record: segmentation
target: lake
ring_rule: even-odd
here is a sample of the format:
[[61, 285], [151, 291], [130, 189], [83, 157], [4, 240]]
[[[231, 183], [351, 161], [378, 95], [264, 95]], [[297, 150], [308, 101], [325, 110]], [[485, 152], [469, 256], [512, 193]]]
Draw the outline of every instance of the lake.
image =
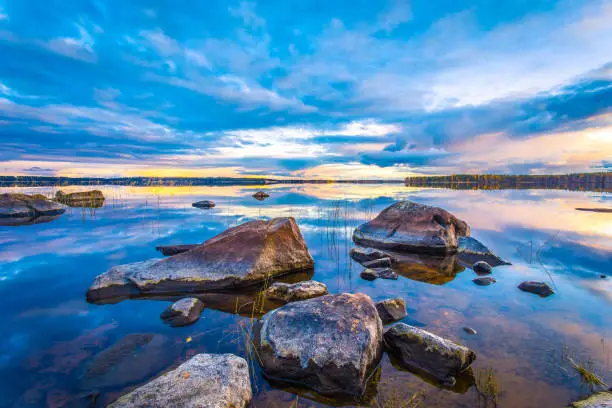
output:
[[[297, 185], [201, 187], [101, 187], [107, 199], [102, 209], [73, 208], [51, 222], [18, 227], [0, 226], [0, 324], [3, 334], [0, 338], [0, 407], [52, 407], [103, 406], [125, 392], [200, 352], [217, 353], [231, 352], [250, 359], [255, 407], [288, 407], [335, 406], [352, 403], [322, 398], [304, 390], [271, 384], [263, 377], [244, 337], [254, 318], [267, 310], [250, 293], [204, 295], [205, 309], [200, 320], [192, 326], [171, 329], [158, 318], [170, 300], [128, 300], [114, 304], [96, 305], [85, 302], [85, 293], [95, 277], [115, 265], [160, 257], [156, 245], [203, 242], [228, 228], [250, 220], [287, 216], [295, 217], [315, 261], [314, 279], [327, 284], [330, 293], [363, 292], [375, 300], [401, 296], [407, 303], [408, 316], [402, 321], [464, 344], [477, 353], [472, 376], [451, 388], [440, 388], [431, 381], [397, 367], [385, 354], [365, 399], [355, 405], [397, 407], [410, 399], [424, 406], [457, 407], [495, 406], [495, 402], [480, 390], [493, 382], [498, 407], [560, 407], [589, 393], [589, 387], [568, 361], [583, 364], [612, 386], [612, 214], [576, 211], [577, 207], [612, 207], [611, 193], [555, 190], [456, 190], [417, 188], [396, 184], [305, 184]], [[353, 229], [391, 204], [404, 199], [442, 207], [471, 224], [472, 234], [513, 265], [494, 268], [497, 283], [483, 288], [472, 283], [476, 274], [471, 269], [442, 265], [403, 271], [398, 280], [365, 281], [358, 275], [363, 268], [349, 257]], [[516, 289], [525, 280], [546, 281], [557, 293], [544, 299]], [[53, 193], [53, 188], [2, 188], [0, 192]], [[211, 199], [218, 205], [209, 211], [191, 207], [192, 202]], [[264, 201], [255, 200], [251, 195], [262, 188], [271, 195]], [[464, 332], [465, 325], [478, 331], [475, 336]], [[86, 187], [67, 187], [65, 191], [82, 191]], [[312, 276], [293, 276], [294, 281]]]

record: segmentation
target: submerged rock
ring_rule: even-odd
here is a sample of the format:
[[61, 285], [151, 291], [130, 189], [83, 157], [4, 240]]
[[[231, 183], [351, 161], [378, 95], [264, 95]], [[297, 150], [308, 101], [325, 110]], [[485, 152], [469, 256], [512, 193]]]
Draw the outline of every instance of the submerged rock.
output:
[[384, 324], [403, 319], [403, 318], [407, 316], [406, 303], [402, 298], [395, 298], [391, 299], [387, 299], [375, 303], [375, 306], [379, 315], [379, 316]]
[[245, 223], [229, 229], [186, 252], [162, 260], [157, 259], [117, 266], [96, 278], [86, 294], [89, 302], [100, 302], [128, 297], [135, 297], [151, 295], [170, 295], [235, 289], [255, 285], [273, 277], [313, 269], [314, 263], [298, 226], [293, 218], [276, 218], [268, 221], [258, 220]]
[[198, 354], [176, 368], [152, 380], [108, 405], [109, 408], [145, 407], [150, 408], [185, 407], [197, 407], [218, 408], [226, 407], [245, 408], [252, 399], [252, 391], [247, 362], [243, 358], [230, 354]]
[[199, 201], [192, 204], [193, 207], [204, 209], [207, 209], [215, 207], [216, 205], [213, 201], [207, 200], [202, 200], [204, 201]]
[[368, 247], [355, 247], [351, 249], [350, 254], [351, 258], [360, 263], [371, 261], [383, 258], [389, 258], [390, 256], [386, 253], [377, 249]]
[[572, 403], [569, 407], [576, 408], [608, 408], [612, 407], [612, 391], [603, 391], [592, 395], [585, 399]]
[[475, 263], [474, 262], [472, 269], [478, 274], [488, 274], [492, 273], [492, 267], [487, 262], [483, 261], [479, 261]]
[[474, 329], [466, 326], [467, 327], [463, 327], [464, 332], [471, 335], [476, 335], [477, 333], [478, 332]]
[[375, 268], [373, 269], [367, 268], [360, 273], [360, 277], [368, 281], [372, 281], [378, 278], [385, 279], [398, 280], [398, 275], [390, 268]]
[[366, 261], [362, 263], [363, 266], [370, 269], [381, 268], [389, 268], [392, 266], [392, 262], [390, 258], [389, 257], [385, 257], [383, 258], [377, 259], [369, 261]]
[[261, 201], [269, 197], [270, 197], [270, 195], [262, 191], [258, 191], [257, 193], [253, 194], [253, 197], [258, 200]]
[[547, 297], [555, 293], [554, 291], [547, 283], [534, 281], [526, 281], [521, 283], [518, 287], [521, 291], [537, 294], [541, 297]]
[[255, 342], [264, 373], [273, 379], [297, 383], [324, 395], [340, 395], [359, 396], [364, 393], [368, 378], [380, 361], [382, 350], [382, 324], [372, 300], [365, 294], [345, 294], [329, 295], [299, 302], [290, 303], [265, 315], [255, 331]]
[[503, 260], [482, 243], [473, 237], [467, 236], [458, 238], [458, 254], [461, 261], [469, 266], [481, 261], [488, 263], [492, 267], [504, 265], [509, 265], [511, 264]]
[[105, 198], [103, 194], [100, 190], [94, 190], [70, 193], [66, 194], [60, 190], [56, 192], [55, 199], [59, 202], [67, 205], [71, 207], [76, 207], [99, 208], [104, 204]]
[[315, 281], [305, 281], [293, 284], [278, 282], [273, 283], [265, 292], [265, 296], [267, 299], [281, 301], [286, 303], [314, 298], [328, 294], [328, 290], [325, 284]]
[[185, 252], [198, 246], [200, 244], [180, 244], [178, 245], [156, 246], [156, 250], [160, 252], [165, 256], [173, 256]]
[[399, 364], [404, 368], [420, 370], [432, 376], [445, 384], [454, 384], [457, 376], [471, 365], [476, 358], [475, 353], [469, 348], [421, 329], [402, 323], [396, 323], [387, 329], [384, 334], [384, 341], [387, 348], [398, 360]]
[[160, 318], [173, 327], [178, 327], [192, 324], [199, 320], [201, 314], [204, 309], [204, 304], [196, 298], [184, 298], [179, 300], [171, 305], [161, 313]]
[[44, 196], [39, 194], [31, 195], [12, 193], [0, 194], [0, 225], [20, 225], [35, 224], [38, 218], [49, 217], [53, 218], [62, 214], [67, 210], [64, 206], [48, 199]]
[[415, 281], [423, 282], [435, 285], [443, 285], [455, 279], [456, 275], [465, 269], [458, 261], [457, 255], [448, 255], [440, 256], [429, 254], [402, 254], [395, 257], [393, 269], [397, 274]]
[[479, 278], [472, 279], [474, 283], [480, 286], [488, 286], [492, 284], [496, 283], [496, 279], [492, 277], [479, 277]]
[[360, 226], [354, 231], [353, 238], [354, 242], [360, 245], [402, 252], [403, 251], [438, 253], [452, 253], [457, 251], [459, 237], [469, 236], [470, 228], [464, 221], [460, 220], [450, 213], [440, 208], [408, 201], [403, 201], [394, 204], [384, 210], [373, 220]]

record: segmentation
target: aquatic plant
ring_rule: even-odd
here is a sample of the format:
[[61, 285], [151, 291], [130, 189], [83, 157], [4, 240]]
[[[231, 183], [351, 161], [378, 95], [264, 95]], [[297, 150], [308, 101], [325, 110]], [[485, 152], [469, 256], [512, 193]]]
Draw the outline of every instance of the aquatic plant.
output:
[[419, 408], [423, 406], [422, 403], [424, 395], [420, 390], [407, 395], [399, 393], [397, 387], [392, 387], [389, 392], [383, 392], [382, 389], [377, 398], [374, 402], [373, 407], [378, 408]]
[[478, 393], [479, 403], [481, 399], [487, 407], [490, 402], [493, 406], [497, 406], [498, 402], [502, 396], [502, 388], [492, 368], [481, 368], [477, 372], [475, 385]]
[[571, 368], [577, 372], [580, 376], [582, 384], [590, 394], [597, 388], [607, 388], [608, 386], [605, 382], [602, 377], [596, 374], [593, 360], [589, 356], [585, 360], [581, 360], [572, 353], [569, 347], [563, 346], [561, 356], [563, 362], [567, 362]]

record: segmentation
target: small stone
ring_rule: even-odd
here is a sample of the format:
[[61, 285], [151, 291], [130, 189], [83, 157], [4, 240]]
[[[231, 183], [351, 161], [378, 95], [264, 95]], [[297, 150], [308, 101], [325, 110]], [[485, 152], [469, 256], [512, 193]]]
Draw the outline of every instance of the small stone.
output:
[[390, 268], [380, 268], [370, 269], [368, 268], [362, 271], [360, 275], [363, 279], [367, 280], [372, 281], [378, 278], [384, 279], [388, 279], [397, 280], [399, 276]]
[[494, 283], [496, 283], [496, 279], [492, 277], [478, 277], [480, 278], [473, 279], [473, 282], [478, 285], [481, 286], [488, 286]]
[[213, 201], [207, 200], [202, 200], [204, 201], [199, 201], [192, 204], [193, 207], [204, 209], [207, 209], [215, 207], [216, 205]]
[[315, 281], [305, 281], [292, 284], [278, 282], [273, 283], [265, 292], [266, 299], [281, 301], [286, 303], [314, 298], [328, 294], [328, 290], [325, 284]]
[[201, 314], [204, 308], [204, 304], [196, 298], [183, 298], [169, 306], [159, 317], [172, 327], [178, 327], [192, 324], [199, 320]]
[[473, 270], [478, 274], [489, 274], [492, 272], [492, 268], [487, 262], [483, 261], [478, 261], [480, 262], [476, 262], [473, 266]]
[[383, 258], [377, 259], [369, 261], [366, 261], [362, 263], [363, 266], [370, 269], [381, 268], [389, 268], [392, 266], [392, 262], [390, 258], [389, 257], [385, 257]]
[[350, 255], [352, 259], [360, 263], [374, 260], [387, 257], [390, 258], [389, 255], [384, 252], [377, 249], [366, 247], [355, 247], [350, 250]]
[[520, 290], [531, 293], [537, 294], [541, 297], [547, 297], [555, 293], [553, 289], [547, 284], [543, 282], [530, 281], [526, 281], [521, 283], [518, 287]]
[[463, 330], [467, 333], [471, 335], [476, 335], [477, 333], [477, 331], [472, 328], [465, 326], [467, 327], [463, 327]]
[[365, 280], [370, 281], [372, 281], [378, 278], [378, 277], [375, 271], [371, 269], [365, 269], [360, 273], [360, 277]]
[[253, 194], [253, 197], [258, 200], [261, 201], [269, 197], [270, 197], [270, 195], [262, 191], [258, 191], [257, 193]]
[[400, 320], [407, 316], [406, 305], [405, 301], [401, 298], [394, 298], [390, 299], [386, 299], [375, 303], [375, 306], [381, 319], [385, 324], [395, 321]]

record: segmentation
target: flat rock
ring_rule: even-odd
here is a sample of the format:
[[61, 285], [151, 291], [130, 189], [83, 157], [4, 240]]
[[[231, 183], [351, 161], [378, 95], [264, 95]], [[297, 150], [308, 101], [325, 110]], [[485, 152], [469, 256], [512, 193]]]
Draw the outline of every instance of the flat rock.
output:
[[216, 205], [213, 201], [207, 200], [202, 200], [204, 201], [200, 201], [193, 203], [192, 202], [192, 206], [197, 208], [206, 209], [212, 208], [216, 206]]
[[481, 275], [485, 274], [489, 274], [492, 273], [492, 267], [487, 262], [483, 261], [479, 261], [475, 263], [474, 263], [472, 267], [472, 268], [476, 273]]
[[398, 360], [399, 365], [405, 368], [424, 372], [432, 376], [444, 384], [451, 385], [455, 383], [455, 378], [472, 364], [476, 357], [473, 351], [464, 346], [438, 336], [425, 330], [402, 323], [396, 323], [388, 328], [384, 334], [384, 341], [387, 348]]
[[299, 301], [313, 298], [323, 296], [328, 294], [328, 290], [325, 284], [315, 281], [304, 281], [293, 284], [278, 282], [273, 283], [265, 292], [265, 297], [270, 300], [281, 301], [287, 303], [295, 301]]
[[291, 382], [307, 387], [323, 395], [361, 396], [365, 392], [367, 380], [380, 361], [382, 350], [382, 323], [372, 300], [365, 294], [344, 294], [330, 295], [298, 302], [290, 303], [265, 315], [255, 331], [255, 343], [264, 373], [272, 379]]
[[107, 407], [112, 408], [144, 407], [151, 408], [184, 407], [203, 408], [224, 408], [228, 407], [243, 408], [247, 406], [252, 399], [252, 391], [247, 362], [243, 358], [230, 354], [198, 354], [176, 368], [152, 380], [113, 402]]
[[389, 268], [392, 266], [392, 262], [390, 258], [388, 257], [383, 257], [385, 258], [381, 258], [369, 261], [366, 261], [362, 263], [363, 266], [370, 269], [381, 268]]
[[190, 293], [231, 290], [256, 285], [275, 277], [313, 269], [314, 263], [298, 226], [293, 218], [276, 218], [268, 221], [260, 220], [248, 222], [229, 229], [186, 252], [164, 259], [156, 259], [113, 267], [107, 272], [95, 278], [94, 282], [87, 292], [87, 299], [91, 302], [107, 302], [112, 299], [119, 300], [128, 297], [138, 297], [154, 295], [178, 295]]
[[204, 305], [198, 298], [184, 298], [175, 302], [161, 313], [160, 318], [173, 327], [178, 327], [192, 324], [199, 320], [201, 314], [204, 309]]
[[64, 213], [66, 210], [65, 206], [50, 200], [41, 194], [31, 195], [11, 193], [0, 194], [0, 219], [11, 218], [20, 219], [26, 221], [43, 216], [56, 216]]
[[384, 210], [373, 220], [358, 227], [353, 234], [353, 241], [357, 244], [364, 246], [402, 252], [454, 253], [458, 250], [458, 237], [469, 236], [470, 230], [468, 224], [446, 211], [440, 208], [408, 201], [403, 201], [394, 204]]
[[350, 254], [351, 258], [360, 263], [371, 261], [383, 258], [389, 258], [390, 256], [386, 253], [377, 249], [368, 247], [355, 247], [351, 249]]
[[173, 256], [187, 251], [199, 245], [200, 244], [181, 244], [177, 245], [156, 246], [156, 250], [160, 252], [165, 256]]
[[469, 266], [481, 261], [487, 262], [492, 267], [511, 264], [502, 259], [494, 253], [486, 246], [475, 238], [468, 236], [464, 237], [459, 237], [458, 242], [458, 254], [461, 261]]
[[542, 297], [547, 297], [555, 293], [554, 291], [547, 283], [534, 281], [526, 281], [521, 283], [518, 287], [522, 291], [536, 294]]
[[384, 324], [390, 323], [394, 321], [400, 320], [407, 316], [406, 303], [402, 298], [393, 298], [391, 299], [386, 299], [375, 303], [375, 306], [379, 315], [379, 316]]
[[99, 208], [103, 206], [105, 199], [103, 193], [99, 190], [82, 191], [82, 192], [65, 193], [60, 190], [55, 193], [55, 201], [65, 204], [71, 207], [76, 207]]
[[612, 407], [612, 391], [603, 391], [592, 395], [585, 399], [570, 404], [570, 407], [577, 408], [608, 408]]
[[488, 286], [492, 284], [496, 283], [496, 279], [492, 277], [480, 277], [473, 279], [473, 281], [476, 285], [483, 286]]
[[385, 279], [398, 280], [398, 274], [394, 272], [391, 268], [375, 268], [373, 269], [367, 268], [360, 273], [360, 277], [366, 280], [372, 281], [378, 278]]

